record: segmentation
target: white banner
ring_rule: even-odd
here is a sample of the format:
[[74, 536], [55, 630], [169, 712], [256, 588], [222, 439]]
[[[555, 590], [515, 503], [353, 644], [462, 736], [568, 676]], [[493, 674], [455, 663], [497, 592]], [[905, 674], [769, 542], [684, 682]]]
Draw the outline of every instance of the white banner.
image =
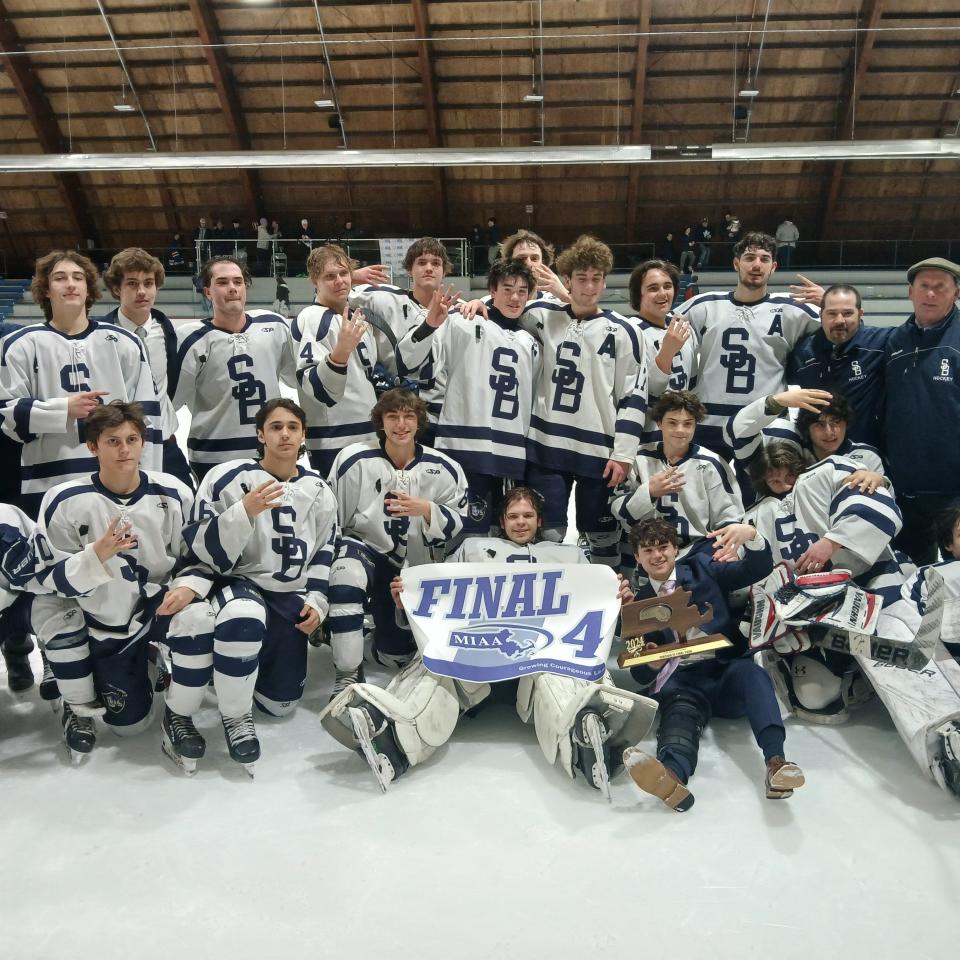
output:
[[407, 567], [402, 572], [404, 588], [400, 597], [425, 664], [433, 673], [479, 683], [514, 679], [529, 673], [547, 672], [595, 682], [603, 675], [620, 609], [617, 577], [611, 568], [599, 565], [489, 563], [473, 564], [444, 563]]
[[406, 283], [406, 272], [403, 267], [403, 261], [410, 246], [415, 242], [415, 238], [382, 238], [379, 242], [381, 263], [389, 267], [391, 271], [391, 282], [398, 286], [405, 287]]

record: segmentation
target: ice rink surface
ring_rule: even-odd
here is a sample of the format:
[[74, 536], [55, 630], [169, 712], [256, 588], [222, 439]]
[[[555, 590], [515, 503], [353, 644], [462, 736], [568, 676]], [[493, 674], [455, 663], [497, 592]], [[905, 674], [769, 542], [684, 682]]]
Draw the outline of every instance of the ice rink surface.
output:
[[33, 690], [14, 698], [0, 673], [0, 788], [3, 802], [0, 955], [5, 960], [146, 960], [185, 957], [226, 960], [316, 957], [382, 960], [537, 960], [541, 958], [834, 958], [955, 958], [960, 940], [960, 804], [923, 777], [876, 700], [860, 709], [847, 727], [816, 727], [788, 720], [788, 755], [803, 766], [808, 784], [788, 801], [767, 801], [762, 792], [763, 764], [745, 721], [715, 721], [705, 733], [691, 811], [679, 815], [637, 789], [622, 772], [614, 779], [612, 806], [592, 789], [547, 766], [534, 735], [507, 704], [492, 704], [474, 718], [462, 718], [451, 742], [381, 795], [363, 759], [335, 743], [316, 719], [333, 683], [329, 649], [311, 650], [306, 697], [287, 721], [256, 720], [263, 750], [253, 781], [228, 758], [216, 708], [208, 703], [197, 719], [209, 750], [192, 780], [161, 755], [159, 721], [137, 739], [122, 740], [101, 727], [96, 749], [82, 767], [71, 768], [54, 714]]

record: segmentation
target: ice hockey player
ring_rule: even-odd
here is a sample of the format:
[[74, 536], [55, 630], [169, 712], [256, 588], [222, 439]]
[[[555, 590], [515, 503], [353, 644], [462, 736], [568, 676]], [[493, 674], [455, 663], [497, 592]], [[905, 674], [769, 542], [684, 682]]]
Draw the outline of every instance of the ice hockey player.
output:
[[637, 325], [643, 337], [647, 350], [648, 396], [648, 410], [642, 440], [645, 444], [661, 440], [661, 433], [652, 416], [651, 411], [656, 402], [667, 390], [680, 391], [695, 391], [697, 380], [697, 341], [689, 324], [684, 318], [671, 316], [679, 280], [679, 272], [674, 264], [655, 259], [643, 262], [632, 271], [628, 283], [630, 303], [635, 315], [632, 319]]
[[31, 594], [23, 591], [27, 584], [34, 580], [37, 570], [36, 555], [31, 542], [35, 524], [18, 507], [0, 502], [0, 635], [2, 639], [0, 646], [7, 673], [7, 685], [12, 693], [21, 693], [31, 688], [35, 680], [28, 657], [34, 648], [30, 615]]
[[774, 237], [758, 232], [749, 232], [734, 247], [733, 268], [739, 276], [734, 292], [707, 292], [694, 297], [678, 307], [676, 313], [689, 322], [699, 343], [698, 393], [706, 406], [707, 416], [700, 432], [700, 442], [726, 456], [731, 454], [722, 434], [723, 424], [753, 397], [780, 392], [786, 385], [785, 369], [788, 355], [802, 337], [819, 329], [818, 311], [808, 304], [795, 302], [788, 294], [769, 294], [768, 284], [776, 268]]
[[398, 351], [403, 368], [411, 368], [424, 360], [419, 355], [407, 358], [411, 348], [430, 343], [435, 369], [442, 369], [445, 388], [436, 434], [436, 447], [460, 463], [468, 479], [469, 503], [463, 534], [486, 536], [495, 523], [505, 483], [523, 481], [526, 467], [526, 443], [533, 401], [533, 390], [541, 366], [538, 341], [529, 333], [518, 328], [517, 323], [536, 281], [529, 269], [518, 260], [497, 260], [492, 264], [487, 281], [491, 297], [486, 318], [479, 314], [468, 320], [455, 311], [429, 312], [422, 325], [410, 331]]
[[461, 467], [448, 456], [416, 441], [428, 422], [425, 402], [409, 391], [396, 388], [383, 393], [371, 413], [379, 440], [349, 446], [336, 457], [329, 479], [338, 500], [342, 539], [330, 577], [330, 630], [336, 674], [333, 698], [346, 686], [362, 680], [364, 606], [368, 601], [375, 625], [374, 653], [379, 661], [402, 665], [416, 653], [411, 632], [397, 623], [389, 585], [401, 568], [442, 558], [449, 542], [461, 532], [467, 500], [466, 481]]
[[559, 304], [553, 299], [532, 301], [523, 312], [518, 325], [540, 339], [543, 361], [536, 388], [527, 447], [527, 482], [546, 499], [545, 535], [560, 542], [564, 539], [571, 490], [575, 487], [577, 526], [589, 544], [591, 561], [618, 567], [620, 530], [609, 508], [610, 490], [623, 481], [634, 460], [646, 416], [646, 352], [636, 326], [616, 313], [599, 306], [614, 259], [609, 247], [591, 236], [582, 236], [559, 256], [556, 267], [570, 290], [571, 303]]
[[[299, 400], [308, 417], [307, 445], [311, 466], [326, 477], [338, 453], [349, 445], [374, 439], [375, 433], [369, 413], [376, 401], [376, 366], [394, 363], [394, 343], [368, 324], [362, 310], [348, 308], [353, 260], [336, 244], [313, 249], [307, 261], [307, 271], [316, 290], [315, 303], [302, 310], [292, 325], [292, 334], [298, 361]], [[410, 372], [416, 373], [430, 354], [429, 343], [405, 352]], [[428, 316], [445, 317], [450, 302], [435, 289], [429, 300]]]
[[204, 263], [202, 274], [204, 289], [213, 306], [213, 317], [181, 325], [177, 330], [178, 342], [176, 380], [174, 388], [174, 408], [186, 405], [192, 414], [187, 446], [190, 464], [200, 481], [214, 465], [255, 453], [257, 441], [252, 429], [258, 412], [270, 398], [280, 396], [279, 380], [296, 387], [295, 359], [287, 320], [273, 313], [245, 311], [248, 288], [253, 279], [247, 266], [232, 256], [217, 256]]
[[252, 715], [253, 704], [269, 716], [282, 717], [291, 714], [302, 696], [306, 674], [308, 637], [327, 615], [329, 570], [338, 538], [337, 503], [325, 479], [296, 462], [303, 453], [307, 422], [304, 411], [290, 399], [270, 399], [256, 414], [256, 431], [259, 459], [229, 461], [211, 470], [203, 480], [185, 536], [192, 553], [220, 576], [210, 599], [216, 616], [213, 679], [230, 756], [251, 774], [261, 751]]
[[177, 441], [178, 418], [172, 402], [172, 391], [176, 376], [177, 338], [173, 325], [167, 316], [155, 307], [156, 297], [165, 280], [164, 266], [156, 257], [139, 247], [131, 247], [120, 251], [113, 258], [103, 276], [104, 284], [120, 305], [105, 316], [103, 322], [116, 324], [142, 340], [156, 388], [161, 411], [163, 439], [162, 471], [175, 476], [192, 489], [196, 490], [196, 480]]
[[[383, 688], [365, 683], [353, 684], [332, 701], [321, 715], [325, 728], [345, 746], [361, 750], [383, 789], [410, 767], [426, 761], [452, 734], [461, 712], [479, 706], [491, 693], [491, 685], [460, 681], [430, 673], [419, 655]], [[609, 798], [609, 779], [624, 747], [647, 733], [656, 708], [650, 699], [617, 688], [609, 674], [597, 683], [543, 672], [497, 685], [516, 688], [517, 711], [524, 722], [533, 722], [546, 761], [558, 764], [571, 779], [578, 773]], [[527, 487], [513, 487], [504, 499], [499, 519], [504, 537], [469, 537], [447, 562], [494, 562], [572, 564], [587, 562], [579, 547], [540, 540], [544, 506], [539, 494]], [[398, 576], [391, 585], [398, 606], [402, 580]]]
[[163, 749], [189, 773], [204, 754], [206, 746], [191, 717], [199, 709], [210, 672], [213, 649], [213, 612], [204, 598], [213, 582], [208, 570], [183, 564], [182, 530], [192, 503], [192, 491], [173, 476], [139, 469], [147, 427], [138, 405], [113, 401], [94, 410], [86, 420], [86, 441], [100, 468], [92, 476], [54, 486], [44, 497], [35, 537], [36, 552], [45, 565], [39, 577], [46, 586], [68, 596], [86, 585], [78, 580], [78, 570], [100, 576], [96, 588], [72, 601], [62, 596], [37, 595], [33, 602], [33, 621], [39, 635], [45, 638], [48, 658], [63, 698], [62, 733], [76, 762], [95, 746], [94, 716], [99, 715], [114, 732], [129, 736], [149, 727], [155, 688], [147, 656], [150, 641], [167, 649], [171, 666], [162, 726]]
[[[659, 442], [641, 444], [631, 474], [612, 503], [612, 511], [627, 533], [638, 521], [658, 515], [676, 527], [681, 556], [705, 546], [712, 549], [707, 537], [719, 527], [740, 521], [744, 513], [736, 479], [728, 463], [715, 453], [695, 442], [695, 432], [706, 414], [703, 405], [695, 393], [688, 391], [668, 391], [653, 405], [652, 416], [662, 437]], [[751, 540], [753, 532], [744, 532]]]
[[162, 456], [159, 404], [146, 353], [139, 339], [122, 328], [88, 317], [88, 311], [100, 296], [98, 270], [89, 259], [73, 251], [56, 250], [37, 260], [31, 288], [34, 300], [42, 307], [46, 322], [26, 326], [4, 340], [0, 354], [0, 415], [4, 432], [22, 445], [22, 509], [35, 518], [43, 494], [53, 485], [90, 474], [97, 466], [82, 439], [84, 418], [105, 400], [139, 401], [149, 424], [142, 454], [145, 468], [160, 469]]
[[[678, 540], [675, 528], [665, 520], [653, 517], [635, 526], [630, 535], [640, 573], [644, 576], [635, 595], [623, 580], [620, 594], [624, 602], [668, 595], [679, 587], [691, 592], [691, 602], [701, 610], [711, 604], [713, 619], [693, 630], [705, 634], [720, 633], [734, 644], [713, 654], [689, 656], [631, 668], [632, 676], [658, 699], [660, 710], [656, 757], [628, 746], [623, 761], [637, 785], [680, 813], [691, 808], [694, 798], [687, 785], [697, 766], [700, 736], [710, 717], [747, 718], [766, 765], [764, 784], [767, 799], [786, 799], [805, 782], [800, 767], [784, 758], [785, 731], [771, 678], [749, 655], [748, 644], [727, 604], [727, 594], [767, 576], [774, 566], [768, 542], [752, 528], [753, 538], [746, 541], [742, 559], [736, 560], [736, 544], [744, 539], [734, 527], [726, 527], [715, 536], [720, 559], [713, 559], [703, 550], [678, 560]], [[674, 638], [664, 632], [658, 643], [673, 642]]]

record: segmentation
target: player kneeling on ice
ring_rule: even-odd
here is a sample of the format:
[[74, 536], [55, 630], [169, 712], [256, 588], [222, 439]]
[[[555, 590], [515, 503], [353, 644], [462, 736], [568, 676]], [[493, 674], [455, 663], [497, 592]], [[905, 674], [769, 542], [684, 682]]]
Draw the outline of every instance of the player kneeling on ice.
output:
[[378, 439], [350, 445], [338, 454], [329, 476], [338, 501], [343, 537], [331, 572], [330, 613], [331, 644], [336, 673], [331, 700], [348, 685], [363, 681], [363, 627], [365, 607], [368, 603], [375, 627], [373, 656], [379, 662], [397, 666], [405, 665], [417, 651], [409, 626], [398, 622], [389, 586], [401, 567], [429, 563], [435, 555], [442, 557], [449, 542], [461, 533], [467, 505], [467, 484], [462, 468], [448, 456], [417, 441], [427, 426], [427, 404], [410, 390], [392, 389], [383, 394], [370, 414]]
[[[800, 767], [784, 758], [785, 731], [771, 678], [751, 657], [747, 643], [728, 604], [728, 594], [768, 575], [773, 567], [770, 545], [758, 532], [745, 541], [743, 524], [731, 524], [712, 535], [718, 547], [712, 557], [703, 550], [678, 560], [679, 539], [674, 524], [653, 517], [634, 526], [630, 538], [639, 569], [639, 587], [634, 597], [626, 581], [622, 581], [621, 597], [624, 602], [666, 596], [681, 588], [690, 593], [692, 603], [711, 618], [702, 623], [702, 633], [719, 634], [732, 644], [714, 654], [695, 654], [631, 667], [631, 674], [659, 701], [660, 719], [655, 758], [632, 746], [625, 751], [623, 760], [636, 784], [679, 812], [690, 809], [694, 798], [686, 785], [696, 769], [701, 734], [711, 716], [735, 719], [747, 717], [766, 763], [765, 788], [768, 799], [786, 799], [805, 782]], [[660, 644], [692, 639], [692, 630], [684, 637], [673, 636], [673, 631], [661, 632]], [[742, 559], [737, 560], [737, 548], [746, 541]]]
[[[35, 551], [45, 567], [38, 576], [44, 586], [61, 594], [36, 596], [33, 603], [33, 623], [43, 642], [63, 699], [62, 723], [65, 741], [76, 762], [95, 746], [94, 716], [99, 715], [116, 734], [130, 735], [149, 727], [154, 693], [148, 654], [151, 643], [165, 649], [171, 664], [171, 678], [165, 692], [163, 748], [191, 773], [206, 747], [191, 718], [200, 706], [213, 657], [213, 611], [204, 599], [213, 581], [208, 569], [184, 563], [183, 527], [193, 502], [192, 491], [172, 475], [139, 470], [147, 428], [139, 404], [116, 402], [97, 407], [85, 420], [86, 444], [99, 463], [98, 473], [55, 486], [43, 497], [35, 539]], [[68, 599], [86, 577], [95, 577], [98, 587], [74, 600]]]
[[210, 598], [216, 617], [213, 651], [213, 678], [229, 753], [251, 775], [261, 751], [252, 716], [252, 704], [275, 718], [290, 714], [302, 696], [306, 675], [308, 638], [326, 616], [329, 571], [339, 534], [336, 498], [321, 476], [297, 462], [305, 451], [306, 416], [294, 401], [282, 397], [268, 401], [257, 413], [255, 422], [260, 459], [230, 461], [213, 468], [204, 478], [184, 536], [192, 552], [221, 576]]
[[[383, 689], [366, 683], [352, 685], [335, 697], [320, 716], [326, 729], [344, 745], [362, 751], [383, 789], [408, 769], [427, 760], [452, 734], [461, 713], [481, 703], [491, 692], [490, 682], [476, 682], [431, 672], [420, 654]], [[501, 681], [516, 686], [517, 711], [525, 722], [533, 721], [544, 755], [573, 778], [577, 771], [609, 798], [609, 779], [615, 759], [625, 746], [647, 733], [656, 707], [650, 699], [616, 688], [600, 659], [597, 681], [589, 681], [561, 672], [546, 672], [558, 663], [546, 660], [540, 671]], [[543, 501], [531, 488], [516, 487], [504, 498], [500, 517], [504, 538], [468, 538], [444, 566], [432, 568], [456, 576], [457, 564], [506, 563], [511, 570], [523, 570], [517, 564], [547, 565], [543, 577], [557, 583], [564, 565], [587, 563], [579, 547], [539, 540], [543, 519]], [[495, 639], [502, 631], [482, 622], [469, 624], [469, 633]], [[612, 589], [616, 581], [607, 569], [587, 565], [582, 574], [608, 579]], [[525, 604], [518, 601], [512, 608], [514, 623], [508, 633], [523, 638], [515, 622]], [[390, 586], [398, 607], [404, 584], [398, 576]], [[571, 643], [575, 649], [580, 632], [576, 628], [558, 644]], [[547, 593], [556, 600], [556, 594], [545, 585], [542, 605], [547, 606]], [[565, 600], [554, 603], [554, 613], [567, 606]], [[453, 596], [463, 598], [458, 581]], [[461, 580], [466, 589], [469, 578]]]

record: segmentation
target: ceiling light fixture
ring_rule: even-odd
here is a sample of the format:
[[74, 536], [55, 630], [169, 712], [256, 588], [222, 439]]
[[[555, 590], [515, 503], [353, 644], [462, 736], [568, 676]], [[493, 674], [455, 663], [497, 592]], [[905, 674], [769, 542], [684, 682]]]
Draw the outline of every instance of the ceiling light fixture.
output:
[[523, 97], [523, 101], [529, 103], [542, 103], [544, 99], [542, 94], [529, 93]]
[[113, 109], [118, 112], [134, 112], [135, 108], [132, 104], [122, 101], [113, 105]]
[[745, 98], [756, 98], [759, 94], [759, 90], [754, 88], [748, 88], [743, 89], [739, 91], [739, 96]]
[[334, 100], [329, 98], [322, 99], [318, 99], [314, 101], [315, 106], [320, 109], [328, 109], [335, 108], [336, 105]]

